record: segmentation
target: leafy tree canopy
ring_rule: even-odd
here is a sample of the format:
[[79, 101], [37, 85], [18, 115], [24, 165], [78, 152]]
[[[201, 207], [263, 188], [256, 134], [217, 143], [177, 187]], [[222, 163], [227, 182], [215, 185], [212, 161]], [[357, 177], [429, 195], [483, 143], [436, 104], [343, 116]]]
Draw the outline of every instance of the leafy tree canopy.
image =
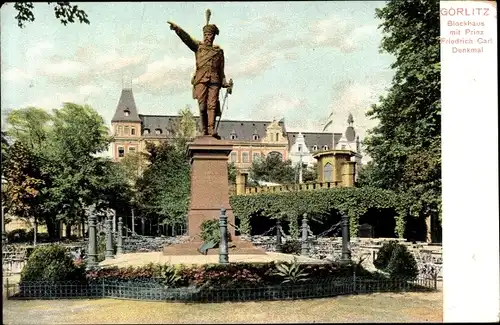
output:
[[[55, 18], [60, 20], [61, 23], [66, 26], [69, 23], [73, 23], [77, 20], [81, 23], [91, 24], [86, 13], [84, 10], [79, 9], [77, 5], [73, 5], [69, 2], [48, 2], [47, 1], [48, 5], [52, 5], [54, 10]], [[16, 19], [20, 28], [25, 27], [27, 22], [31, 22], [35, 21], [34, 6], [33, 2], [14, 2], [14, 8], [17, 12]]]
[[376, 17], [383, 21], [380, 26], [384, 34], [381, 44], [381, 52], [392, 54], [396, 60], [391, 66], [396, 73], [386, 96], [380, 98], [380, 102], [372, 107], [367, 116], [379, 121], [378, 125], [370, 131], [364, 142], [366, 151], [374, 161], [361, 170], [359, 184], [405, 192], [415, 214], [440, 213], [441, 173], [441, 139], [440, 135], [441, 125], [440, 80], [440, 47], [439, 0], [412, 0], [410, 1], [390, 1], [382, 8], [376, 10]]

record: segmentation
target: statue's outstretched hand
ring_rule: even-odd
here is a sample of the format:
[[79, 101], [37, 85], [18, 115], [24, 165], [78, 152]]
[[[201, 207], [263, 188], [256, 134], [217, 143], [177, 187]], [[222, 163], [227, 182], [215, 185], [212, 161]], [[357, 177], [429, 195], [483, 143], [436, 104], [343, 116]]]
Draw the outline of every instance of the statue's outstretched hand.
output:
[[178, 26], [174, 23], [170, 21], [166, 22], [170, 25], [170, 29], [176, 31], [178, 28]]

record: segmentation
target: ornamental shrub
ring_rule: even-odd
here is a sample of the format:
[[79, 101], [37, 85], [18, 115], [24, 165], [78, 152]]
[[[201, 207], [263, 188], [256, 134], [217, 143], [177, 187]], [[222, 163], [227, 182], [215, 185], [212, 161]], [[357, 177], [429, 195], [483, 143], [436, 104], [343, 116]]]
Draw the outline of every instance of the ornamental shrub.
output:
[[413, 279], [418, 275], [418, 268], [416, 260], [413, 255], [406, 246], [392, 240], [391, 242], [385, 243], [380, 249], [374, 263], [375, 267], [388, 273], [390, 277], [403, 277]]
[[[200, 227], [201, 229], [201, 233], [200, 235], [203, 241], [206, 242], [212, 241], [216, 243], [219, 243], [221, 238], [220, 233], [219, 219], [211, 219], [211, 220], [207, 220], [203, 221]], [[228, 241], [229, 243], [231, 240], [231, 236], [229, 232], [230, 231], [227, 231], [227, 235]]]
[[281, 248], [282, 253], [289, 254], [300, 255], [301, 253], [301, 241], [292, 239], [288, 239], [286, 242], [282, 243]]
[[21, 273], [21, 282], [26, 281], [70, 281], [68, 280], [80, 281], [85, 279], [85, 264], [76, 265], [65, 247], [58, 245], [45, 245], [36, 247], [35, 249], [28, 259], [26, 264]]

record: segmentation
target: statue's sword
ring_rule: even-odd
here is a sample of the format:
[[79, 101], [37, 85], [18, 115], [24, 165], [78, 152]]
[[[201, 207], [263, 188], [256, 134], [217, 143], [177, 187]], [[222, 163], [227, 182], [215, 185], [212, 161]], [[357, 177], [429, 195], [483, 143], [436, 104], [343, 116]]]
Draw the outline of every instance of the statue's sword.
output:
[[226, 90], [221, 108], [221, 113], [218, 120], [215, 128], [215, 132], [217, 132], [222, 116], [222, 114], [224, 110], [229, 93], [230, 94], [232, 94], [233, 82], [233, 81], [231, 78], [229, 81], [229, 85], [230, 85]]

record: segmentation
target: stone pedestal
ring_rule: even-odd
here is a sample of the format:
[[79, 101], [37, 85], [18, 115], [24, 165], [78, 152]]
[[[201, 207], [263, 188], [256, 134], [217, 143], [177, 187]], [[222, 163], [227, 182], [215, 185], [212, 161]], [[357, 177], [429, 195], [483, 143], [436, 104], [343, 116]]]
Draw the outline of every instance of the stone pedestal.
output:
[[[191, 158], [191, 196], [190, 207], [188, 215], [188, 235], [193, 239], [198, 239], [201, 231], [200, 226], [204, 220], [217, 219], [219, 218], [221, 208], [225, 208], [229, 223], [235, 225], [235, 220], [229, 202], [228, 163], [228, 157], [232, 149], [232, 144], [226, 141], [216, 139], [210, 136], [199, 136], [193, 142], [188, 145], [188, 152]], [[235, 237], [235, 228], [229, 225], [228, 229], [232, 236]]]

